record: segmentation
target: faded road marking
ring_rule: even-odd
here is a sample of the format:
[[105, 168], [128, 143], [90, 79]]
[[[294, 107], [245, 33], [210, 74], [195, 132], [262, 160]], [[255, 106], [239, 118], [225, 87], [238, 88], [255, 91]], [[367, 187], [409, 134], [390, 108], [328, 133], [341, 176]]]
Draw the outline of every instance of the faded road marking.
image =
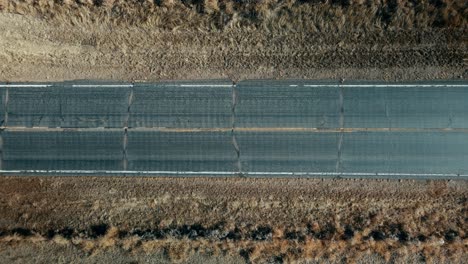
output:
[[[51, 174], [93, 174], [97, 175], [102, 174], [125, 174], [158, 175], [236, 175], [239, 173], [235, 171], [144, 171], [122, 170], [0, 170], [0, 173], [17, 174], [28, 174], [32, 173]], [[433, 178], [442, 177], [468, 177], [468, 174], [444, 173], [403, 173], [381, 172], [372, 173], [356, 172], [278, 172], [243, 172], [243, 176], [276, 176], [274, 175], [283, 176], [330, 176], [335, 177], [358, 176], [377, 176], [386, 177], [390, 176], [401, 177], [435, 177]]]
[[14, 88], [18, 87], [23, 88], [21, 87], [28, 88], [45, 88], [50, 87], [53, 85], [49, 85], [29, 84], [0, 84], [0, 87]]
[[[235, 127], [234, 132], [300, 132], [323, 133], [342, 133], [365, 132], [457, 132], [468, 133], [468, 128], [340, 128], [330, 129], [314, 128], [292, 127], [248, 127], [250, 128]], [[115, 128], [106, 128], [102, 127], [92, 128], [64, 128], [56, 127], [58, 128], [38, 127], [7, 127], [1, 126], [0, 130], [24, 132], [54, 132], [71, 131], [82, 132], [105, 131], [121, 131], [125, 129], [136, 131], [172, 132], [173, 133], [187, 133], [210, 132], [230, 132], [234, 129], [232, 127], [220, 128], [176, 128], [154, 127], [137, 127], [133, 128], [129, 127]]]
[[72, 87], [79, 88], [90, 88], [94, 87], [99, 88], [131, 88], [135, 86], [132, 84], [114, 84], [116, 85], [109, 84], [105, 84], [101, 85], [97, 84], [79, 84], [77, 85], [72, 85]]
[[341, 84], [331, 85], [323, 84], [311, 85], [305, 84], [304, 87], [346, 87], [357, 87], [372, 88], [376, 87], [377, 88], [398, 87], [405, 88], [405, 87], [410, 88], [416, 88], [420, 87], [425, 88], [430, 88], [457, 87], [468, 87], [468, 85], [466, 84], [413, 84], [380, 84], [348, 84]]

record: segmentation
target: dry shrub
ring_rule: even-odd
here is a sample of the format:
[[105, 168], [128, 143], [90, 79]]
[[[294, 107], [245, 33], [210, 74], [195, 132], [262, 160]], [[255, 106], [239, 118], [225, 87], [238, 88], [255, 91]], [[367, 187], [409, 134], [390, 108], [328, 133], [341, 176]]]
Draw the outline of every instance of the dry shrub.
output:
[[124, 250], [129, 251], [133, 250], [140, 242], [141, 244], [141, 240], [140, 238], [136, 236], [132, 236], [132, 237], [124, 239], [121, 241], [121, 245]]
[[102, 0], [102, 2], [100, 4], [103, 6], [108, 7], [112, 7], [114, 4], [115, 0]]
[[[307, 237], [303, 243], [275, 236], [272, 240], [259, 241], [247, 240], [226, 240], [222, 241], [202, 238], [192, 240], [184, 238], [180, 239], [169, 238], [143, 241], [137, 237], [118, 239], [118, 228], [111, 228], [104, 237], [92, 239], [75, 237], [70, 240], [56, 235], [51, 241], [37, 235], [26, 237], [16, 235], [3, 237], [0, 241], [0, 246], [5, 245], [17, 247], [26, 243], [33, 244], [39, 246], [46, 244], [52, 248], [56, 245], [68, 247], [72, 244], [77, 249], [91, 255], [96, 256], [103, 252], [123, 250], [133, 255], [149, 255], [160, 252], [164, 252], [171, 262], [189, 262], [200, 255], [242, 257], [250, 263], [270, 263], [274, 262], [299, 263], [306, 261], [324, 262], [369, 263], [396, 263], [407, 263], [414, 259], [424, 258], [426, 262], [459, 263], [467, 257], [466, 248], [467, 238], [448, 243], [439, 238], [435, 237], [424, 242], [411, 241], [403, 244], [393, 238], [377, 241], [357, 235], [353, 241], [347, 241], [339, 239], [324, 240]], [[374, 261], [365, 262], [370, 259]]]
[[218, 0], [204, 0], [204, 11], [209, 14], [216, 12], [220, 11], [219, 10]]
[[115, 246], [116, 244], [117, 238], [118, 240], [119, 229], [115, 227], [110, 227], [105, 236], [101, 238], [100, 243], [99, 243], [101, 248], [109, 248]]
[[173, 7], [175, 5], [175, 1], [177, 0], [161, 0], [159, 1], [160, 5], [160, 6], [164, 7], [169, 8]]
[[84, 5], [86, 5], [90, 6], [94, 5], [94, 1], [92, 0], [77, 0], [77, 3]]
[[58, 235], [57, 235], [53, 237], [52, 241], [57, 244], [62, 246], [66, 246], [71, 244], [70, 240], [67, 239], [62, 236]]
[[223, 1], [222, 4], [224, 12], [229, 15], [233, 15], [235, 12], [234, 6], [234, 2], [232, 1]]
[[24, 239], [20, 236], [16, 234], [12, 234], [14, 235], [3, 236], [5, 237], [0, 238], [0, 242], [10, 244], [8, 245], [15, 244], [15, 242], [19, 242]]
[[448, 185], [446, 181], [429, 181], [428, 187], [429, 195], [431, 195], [433, 197], [440, 197], [447, 194], [449, 190]]
[[8, 0], [0, 0], [0, 11], [5, 9], [7, 8], [8, 2], [7, 2]]

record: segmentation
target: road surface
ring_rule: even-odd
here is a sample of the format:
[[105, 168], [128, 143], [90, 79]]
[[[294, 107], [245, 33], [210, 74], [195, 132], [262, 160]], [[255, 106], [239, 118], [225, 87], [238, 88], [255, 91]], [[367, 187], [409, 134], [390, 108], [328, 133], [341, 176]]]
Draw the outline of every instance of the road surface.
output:
[[228, 81], [167, 82], [157, 83], [95, 83], [82, 82], [0, 84], [1, 104], [0, 171], [4, 175], [133, 175], [178, 176], [324, 177], [443, 178], [468, 178], [468, 82], [443, 82], [409, 83], [299, 81], [244, 81], [234, 84]]

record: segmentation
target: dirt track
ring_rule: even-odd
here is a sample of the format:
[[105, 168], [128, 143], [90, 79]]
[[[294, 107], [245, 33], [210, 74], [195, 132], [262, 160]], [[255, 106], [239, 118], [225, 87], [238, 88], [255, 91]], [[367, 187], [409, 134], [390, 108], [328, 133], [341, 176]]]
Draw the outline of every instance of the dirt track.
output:
[[[374, 263], [384, 261], [417, 263], [434, 261], [462, 263], [468, 259], [466, 230], [468, 187], [465, 181], [379, 181], [375, 180], [245, 179], [85, 178], [4, 178], [0, 178], [0, 260], [19, 263], [60, 261], [76, 262], [78, 255], [84, 263], [107, 262], [185, 261], [202, 263], [277, 262], [301, 260]], [[57, 81], [75, 79], [152, 80], [229, 78], [235, 80], [254, 78], [282, 78], [410, 80], [467, 78], [467, 9], [464, 0], [418, 1], [369, 1], [357, 0], [335, 1], [221, 1], [163, 0], [159, 1], [17, 0], [0, 0], [0, 81]]]

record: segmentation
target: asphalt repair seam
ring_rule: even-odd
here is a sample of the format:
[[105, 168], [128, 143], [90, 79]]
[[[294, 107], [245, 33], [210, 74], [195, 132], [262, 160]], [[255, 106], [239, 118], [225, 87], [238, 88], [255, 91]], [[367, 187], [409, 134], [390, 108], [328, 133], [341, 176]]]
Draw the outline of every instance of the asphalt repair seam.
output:
[[8, 121], [8, 112], [9, 96], [9, 87], [6, 87], [5, 91], [4, 106], [4, 115], [3, 126], [6, 127], [7, 127]]
[[237, 159], [236, 161], [236, 165], [238, 172], [239, 175], [242, 176], [242, 166], [241, 162], [240, 155], [241, 154], [239, 146], [237, 142], [235, 133], [236, 125], [236, 108], [238, 101], [238, 95], [235, 83], [231, 85], [232, 92], [232, 96], [231, 117], [231, 124], [232, 126], [231, 131], [232, 143], [235, 150]]
[[127, 155], [128, 139], [128, 122], [129, 124], [131, 106], [132, 106], [134, 98], [134, 90], [133, 85], [129, 86], [130, 90], [128, 101], [127, 114], [124, 125], [123, 147], [123, 159], [122, 166], [125, 172], [128, 168], [128, 159]]
[[6, 87], [5, 89], [4, 106], [4, 117], [2, 121], [2, 127], [0, 130], [0, 170], [4, 169], [3, 168], [3, 147], [4, 143], [3, 138], [3, 132], [7, 126], [8, 120], [8, 113], [9, 93], [9, 87]]
[[337, 153], [336, 172], [340, 172], [341, 168], [342, 145], [344, 137], [344, 89], [342, 85], [339, 85], [339, 112], [340, 116], [339, 117], [339, 121], [340, 131], [337, 144]]

